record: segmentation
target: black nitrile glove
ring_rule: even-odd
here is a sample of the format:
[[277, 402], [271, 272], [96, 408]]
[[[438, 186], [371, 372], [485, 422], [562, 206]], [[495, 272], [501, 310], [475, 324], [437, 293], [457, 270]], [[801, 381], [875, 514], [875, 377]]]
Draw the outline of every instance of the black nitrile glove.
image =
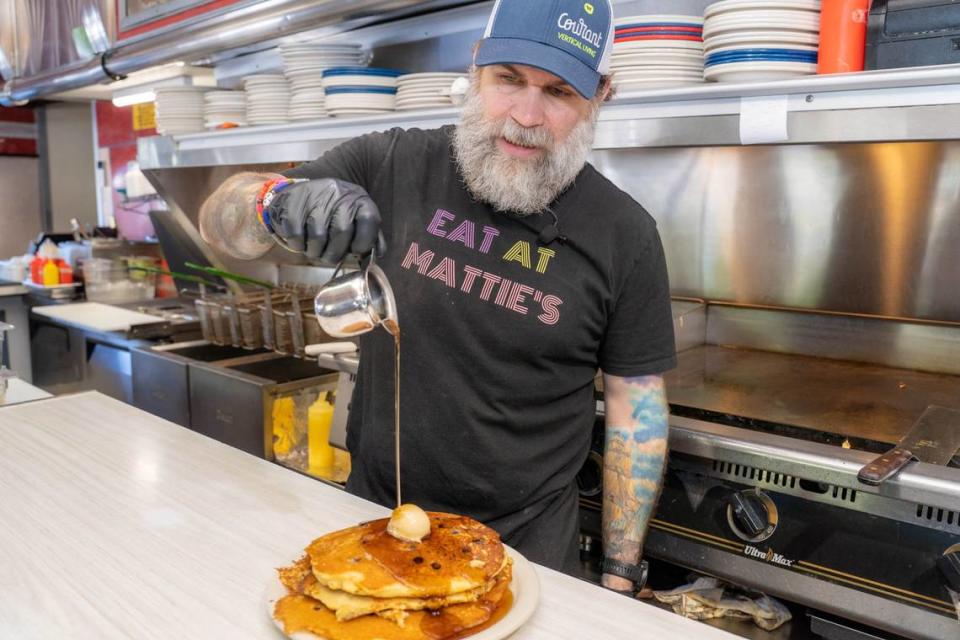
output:
[[378, 208], [364, 189], [357, 185], [335, 179], [323, 178], [292, 184], [278, 193], [268, 208], [271, 224], [275, 233], [283, 239], [291, 249], [303, 252], [307, 257], [328, 265], [337, 265], [349, 252], [363, 257], [376, 247], [380, 256], [386, 248], [380, 231], [381, 217]]

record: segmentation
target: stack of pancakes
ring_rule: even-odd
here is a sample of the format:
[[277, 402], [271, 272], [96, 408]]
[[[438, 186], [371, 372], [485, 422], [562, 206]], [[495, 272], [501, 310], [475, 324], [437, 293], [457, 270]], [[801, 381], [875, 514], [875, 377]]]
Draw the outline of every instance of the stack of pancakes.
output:
[[388, 519], [373, 521], [326, 535], [313, 541], [302, 558], [293, 565], [277, 570], [289, 594], [276, 602], [273, 615], [288, 635], [306, 631], [327, 640], [379, 639], [384, 640], [440, 640], [444, 638], [459, 637], [491, 620], [498, 608], [508, 606], [512, 564], [496, 532], [471, 518], [443, 513], [429, 513], [430, 533], [420, 542], [409, 542], [394, 537], [387, 532]]

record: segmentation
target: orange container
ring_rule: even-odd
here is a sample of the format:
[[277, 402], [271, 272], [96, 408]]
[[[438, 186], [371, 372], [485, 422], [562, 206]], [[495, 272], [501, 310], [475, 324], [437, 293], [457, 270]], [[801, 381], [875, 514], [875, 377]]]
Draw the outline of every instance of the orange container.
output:
[[870, 0], [822, 0], [821, 9], [820, 39], [818, 61], [818, 74], [844, 73], [864, 70], [864, 61], [865, 41]]

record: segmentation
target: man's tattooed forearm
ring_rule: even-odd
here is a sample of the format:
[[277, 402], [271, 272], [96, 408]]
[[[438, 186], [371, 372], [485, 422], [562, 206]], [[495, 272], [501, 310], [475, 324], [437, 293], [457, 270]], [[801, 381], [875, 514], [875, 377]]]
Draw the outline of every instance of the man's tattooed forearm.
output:
[[606, 555], [635, 560], [642, 546], [648, 523], [658, 498], [667, 450], [668, 411], [661, 377], [652, 376], [625, 380], [627, 392], [619, 397], [617, 401], [629, 403], [617, 414], [630, 416], [621, 422], [607, 425], [604, 465], [604, 534]]

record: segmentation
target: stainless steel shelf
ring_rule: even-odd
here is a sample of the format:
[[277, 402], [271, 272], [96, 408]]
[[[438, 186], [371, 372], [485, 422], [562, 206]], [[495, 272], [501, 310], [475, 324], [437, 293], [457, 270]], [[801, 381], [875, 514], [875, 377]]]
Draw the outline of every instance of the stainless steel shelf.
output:
[[[774, 82], [715, 84], [622, 94], [601, 109], [595, 149], [678, 146], [723, 146], [740, 144], [740, 116], [742, 99], [763, 96], [786, 96], [789, 144], [960, 139], [960, 64], [826, 76], [812, 76]], [[142, 168], [153, 169], [306, 161], [314, 158], [342, 141], [365, 133], [392, 128], [432, 128], [456, 122], [456, 108], [261, 127], [254, 127], [179, 136], [139, 139], [139, 160]]]

